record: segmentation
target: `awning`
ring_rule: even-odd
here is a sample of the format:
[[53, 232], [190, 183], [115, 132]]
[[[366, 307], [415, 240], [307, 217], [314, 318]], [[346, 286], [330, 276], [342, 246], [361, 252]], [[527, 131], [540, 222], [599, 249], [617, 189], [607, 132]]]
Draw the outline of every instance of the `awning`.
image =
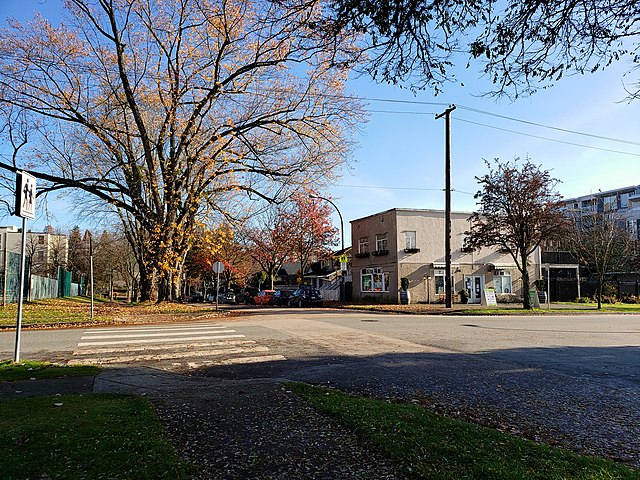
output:
[[514, 263], [500, 263], [488, 262], [484, 265], [489, 266], [495, 269], [508, 269], [517, 268], [517, 265]]

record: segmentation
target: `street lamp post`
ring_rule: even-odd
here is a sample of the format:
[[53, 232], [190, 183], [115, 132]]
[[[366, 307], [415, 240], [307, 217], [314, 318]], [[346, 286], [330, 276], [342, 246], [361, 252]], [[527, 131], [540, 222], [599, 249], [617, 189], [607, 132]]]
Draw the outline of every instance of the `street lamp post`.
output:
[[[327, 202], [332, 205], [338, 214], [340, 220], [341, 232], [341, 246], [342, 254], [345, 254], [344, 237], [344, 225], [343, 218], [340, 211], [334, 202], [327, 198], [314, 194], [310, 194], [308, 198], [314, 198], [326, 201]], [[341, 271], [340, 292], [340, 300], [342, 303], [345, 299], [344, 276]]]

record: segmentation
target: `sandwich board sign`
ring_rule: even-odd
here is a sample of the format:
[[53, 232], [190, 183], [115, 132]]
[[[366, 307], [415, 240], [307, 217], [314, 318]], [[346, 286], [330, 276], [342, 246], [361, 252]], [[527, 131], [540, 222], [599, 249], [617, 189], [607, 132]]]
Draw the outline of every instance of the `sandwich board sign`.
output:
[[15, 215], [24, 218], [35, 219], [36, 195], [36, 178], [29, 174], [18, 171], [16, 177]]

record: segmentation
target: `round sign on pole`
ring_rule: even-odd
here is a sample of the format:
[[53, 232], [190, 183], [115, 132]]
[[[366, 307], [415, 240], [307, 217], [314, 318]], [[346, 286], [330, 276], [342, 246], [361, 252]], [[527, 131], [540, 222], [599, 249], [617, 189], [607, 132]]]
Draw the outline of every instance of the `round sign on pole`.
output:
[[214, 263], [212, 268], [214, 273], [219, 274], [223, 272], [224, 270], [224, 264], [221, 262], [218, 261]]

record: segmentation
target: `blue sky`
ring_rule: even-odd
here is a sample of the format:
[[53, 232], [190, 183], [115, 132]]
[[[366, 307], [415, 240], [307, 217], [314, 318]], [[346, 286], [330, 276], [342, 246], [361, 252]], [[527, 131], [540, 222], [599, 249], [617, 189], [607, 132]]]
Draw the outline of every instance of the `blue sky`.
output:
[[[434, 97], [430, 91], [414, 93], [406, 89], [385, 85], [377, 85], [365, 78], [350, 81], [350, 92], [366, 99], [388, 99], [388, 103], [368, 100], [369, 120], [355, 134], [359, 144], [341, 178], [325, 194], [331, 196], [340, 209], [345, 220], [347, 246], [350, 234], [349, 221], [391, 208], [444, 208], [444, 120], [435, 120], [435, 114], [440, 113], [451, 103], [459, 107], [452, 113], [452, 203], [455, 210], [472, 211], [475, 204], [473, 194], [478, 190], [475, 177], [487, 172], [483, 159], [529, 157], [561, 181], [558, 190], [565, 198], [640, 183], [640, 146], [569, 133], [495, 117], [499, 115], [558, 128], [640, 143], [640, 102], [628, 104], [622, 80], [629, 65], [617, 64], [603, 72], [564, 78], [555, 86], [515, 101], [485, 97], [480, 94], [492, 87], [473, 70], [463, 71], [461, 77], [465, 86], [457, 84], [446, 85], [443, 93]], [[61, 0], [0, 0], [0, 17], [29, 18], [34, 10], [41, 10], [45, 17], [58, 16]], [[51, 208], [56, 215], [57, 226], [67, 228], [81, 222], [65, 214], [64, 202], [53, 202]], [[477, 113], [465, 108], [481, 110], [493, 115]], [[395, 103], [391, 101], [416, 102], [422, 103]], [[442, 105], [428, 105], [431, 101]], [[340, 225], [336, 214], [335, 224]]]

